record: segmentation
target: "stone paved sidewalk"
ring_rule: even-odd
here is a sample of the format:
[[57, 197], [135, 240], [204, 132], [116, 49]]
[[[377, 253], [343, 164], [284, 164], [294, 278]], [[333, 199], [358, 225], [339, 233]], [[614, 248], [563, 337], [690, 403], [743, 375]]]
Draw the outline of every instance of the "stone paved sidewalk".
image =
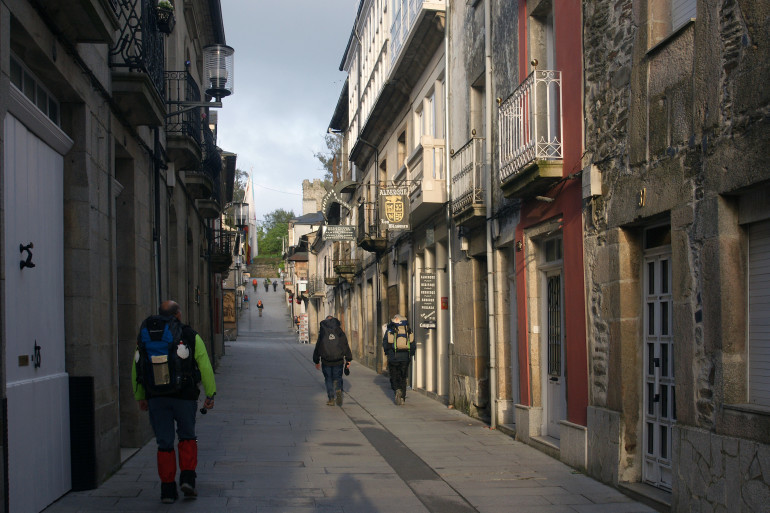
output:
[[387, 379], [353, 362], [350, 376], [345, 378], [344, 406], [327, 406], [322, 374], [311, 364], [313, 346], [298, 344], [287, 320], [280, 293], [264, 294], [265, 312], [260, 319], [255, 308], [242, 312], [242, 331], [237, 341], [228, 343], [217, 373], [218, 391], [216, 408], [198, 419], [199, 455], [198, 499], [167, 505], [159, 503], [160, 489], [156, 469], [154, 440], [140, 450], [112, 477], [97, 490], [70, 493], [46, 509], [46, 513], [187, 511], [191, 512], [332, 513], [422, 512], [441, 513], [489, 512], [546, 513], [652, 512], [651, 509], [533, 449], [421, 394], [411, 393], [403, 407], [394, 406]]

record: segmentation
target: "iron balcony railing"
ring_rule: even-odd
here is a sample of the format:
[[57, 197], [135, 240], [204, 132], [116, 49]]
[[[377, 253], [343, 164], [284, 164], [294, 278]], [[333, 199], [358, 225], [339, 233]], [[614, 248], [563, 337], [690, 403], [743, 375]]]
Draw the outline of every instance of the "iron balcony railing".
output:
[[232, 230], [224, 229], [211, 229], [211, 255], [228, 255], [232, 256], [235, 249], [235, 243], [237, 232]]
[[452, 189], [451, 209], [454, 216], [473, 205], [483, 203], [484, 192], [483, 177], [483, 148], [484, 138], [474, 137], [451, 156], [450, 168]]
[[[183, 71], [165, 71], [166, 93], [167, 103], [171, 104], [172, 113], [183, 108], [179, 102], [201, 102], [201, 96], [199, 87], [188, 69]], [[201, 108], [183, 110], [180, 114], [170, 114], [166, 121], [166, 133], [189, 136], [200, 144], [201, 140]]]
[[115, 46], [110, 49], [110, 66], [114, 68], [125, 68], [131, 71], [138, 71], [146, 73], [155, 87], [159, 96], [164, 100], [164, 46], [163, 35], [158, 29], [155, 12], [156, 0], [116, 0], [119, 25], [121, 29]]
[[529, 164], [537, 160], [559, 160], [563, 158], [562, 145], [563, 138], [562, 127], [562, 115], [561, 72], [550, 70], [536, 70], [517, 88], [511, 96], [499, 105], [500, 167], [500, 182], [504, 182], [521, 171]]
[[324, 281], [324, 277], [316, 275], [309, 278], [307, 285], [307, 290], [308, 296], [313, 297], [320, 297], [326, 295], [326, 285]]
[[212, 198], [223, 204], [222, 199], [222, 182], [221, 178], [222, 170], [222, 159], [221, 152], [215, 143], [214, 135], [208, 125], [204, 124], [202, 128], [203, 140], [203, 159], [201, 169], [203, 173], [207, 175], [212, 179], [213, 185]]

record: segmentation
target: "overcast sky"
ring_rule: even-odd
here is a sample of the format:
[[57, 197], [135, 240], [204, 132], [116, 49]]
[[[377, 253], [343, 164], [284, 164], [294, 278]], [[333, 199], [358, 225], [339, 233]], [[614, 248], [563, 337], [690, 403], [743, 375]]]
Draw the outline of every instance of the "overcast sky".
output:
[[254, 200], [251, 204], [257, 220], [277, 209], [293, 210], [296, 216], [302, 215], [302, 179], [323, 178], [324, 170], [313, 154], [326, 150], [324, 139], [346, 76], [339, 68], [354, 22], [360, 0], [295, 0], [285, 1], [247, 0], [221, 0], [227, 44], [234, 48], [234, 94], [223, 99], [223, 107], [218, 114], [218, 147], [237, 154], [237, 168], [251, 174], [254, 186]]

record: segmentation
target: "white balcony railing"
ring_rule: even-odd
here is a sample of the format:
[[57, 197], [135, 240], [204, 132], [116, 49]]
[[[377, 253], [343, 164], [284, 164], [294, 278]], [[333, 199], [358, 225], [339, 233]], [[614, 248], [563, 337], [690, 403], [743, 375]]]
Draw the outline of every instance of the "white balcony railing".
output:
[[483, 168], [483, 138], [474, 137], [451, 156], [450, 169], [452, 184], [452, 199], [451, 204], [452, 214], [456, 215], [472, 205], [483, 203], [483, 193], [484, 193], [482, 172]]
[[518, 173], [529, 164], [537, 160], [562, 160], [562, 115], [561, 72], [550, 70], [536, 70], [520, 85], [508, 99], [501, 103], [498, 110], [499, 116], [500, 151], [500, 179], [501, 183]]

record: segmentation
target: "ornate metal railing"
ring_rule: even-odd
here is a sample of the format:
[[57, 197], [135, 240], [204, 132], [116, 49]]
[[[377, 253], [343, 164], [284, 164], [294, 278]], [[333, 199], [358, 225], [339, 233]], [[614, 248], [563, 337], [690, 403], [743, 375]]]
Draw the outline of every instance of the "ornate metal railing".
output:
[[167, 101], [170, 105], [170, 114], [166, 121], [166, 133], [186, 135], [201, 143], [201, 108], [188, 109], [178, 114], [172, 113], [184, 108], [174, 102], [201, 102], [200, 88], [188, 70], [183, 71], [165, 71], [166, 97]]
[[160, 97], [164, 99], [164, 53], [163, 34], [159, 32], [155, 12], [156, 0], [116, 0], [118, 8], [116, 12], [121, 30], [115, 46], [110, 49], [110, 66], [116, 68], [126, 68], [130, 70], [143, 72], [147, 74], [156, 88]]
[[450, 170], [452, 183], [452, 195], [451, 204], [452, 214], [455, 215], [472, 205], [483, 203], [483, 195], [484, 191], [482, 174], [483, 166], [483, 145], [484, 139], [479, 137], [473, 137], [466, 144], [451, 156]]
[[203, 124], [202, 130], [203, 138], [203, 143], [202, 147], [203, 153], [202, 172], [206, 174], [212, 179], [213, 185], [212, 197], [222, 204], [222, 182], [221, 178], [222, 168], [222, 160], [221, 153], [214, 140], [214, 135], [207, 124]]
[[510, 97], [499, 105], [500, 170], [500, 181], [503, 182], [520, 171], [528, 164], [536, 160], [562, 160], [562, 111], [561, 72], [550, 70], [536, 70], [518, 87]]

